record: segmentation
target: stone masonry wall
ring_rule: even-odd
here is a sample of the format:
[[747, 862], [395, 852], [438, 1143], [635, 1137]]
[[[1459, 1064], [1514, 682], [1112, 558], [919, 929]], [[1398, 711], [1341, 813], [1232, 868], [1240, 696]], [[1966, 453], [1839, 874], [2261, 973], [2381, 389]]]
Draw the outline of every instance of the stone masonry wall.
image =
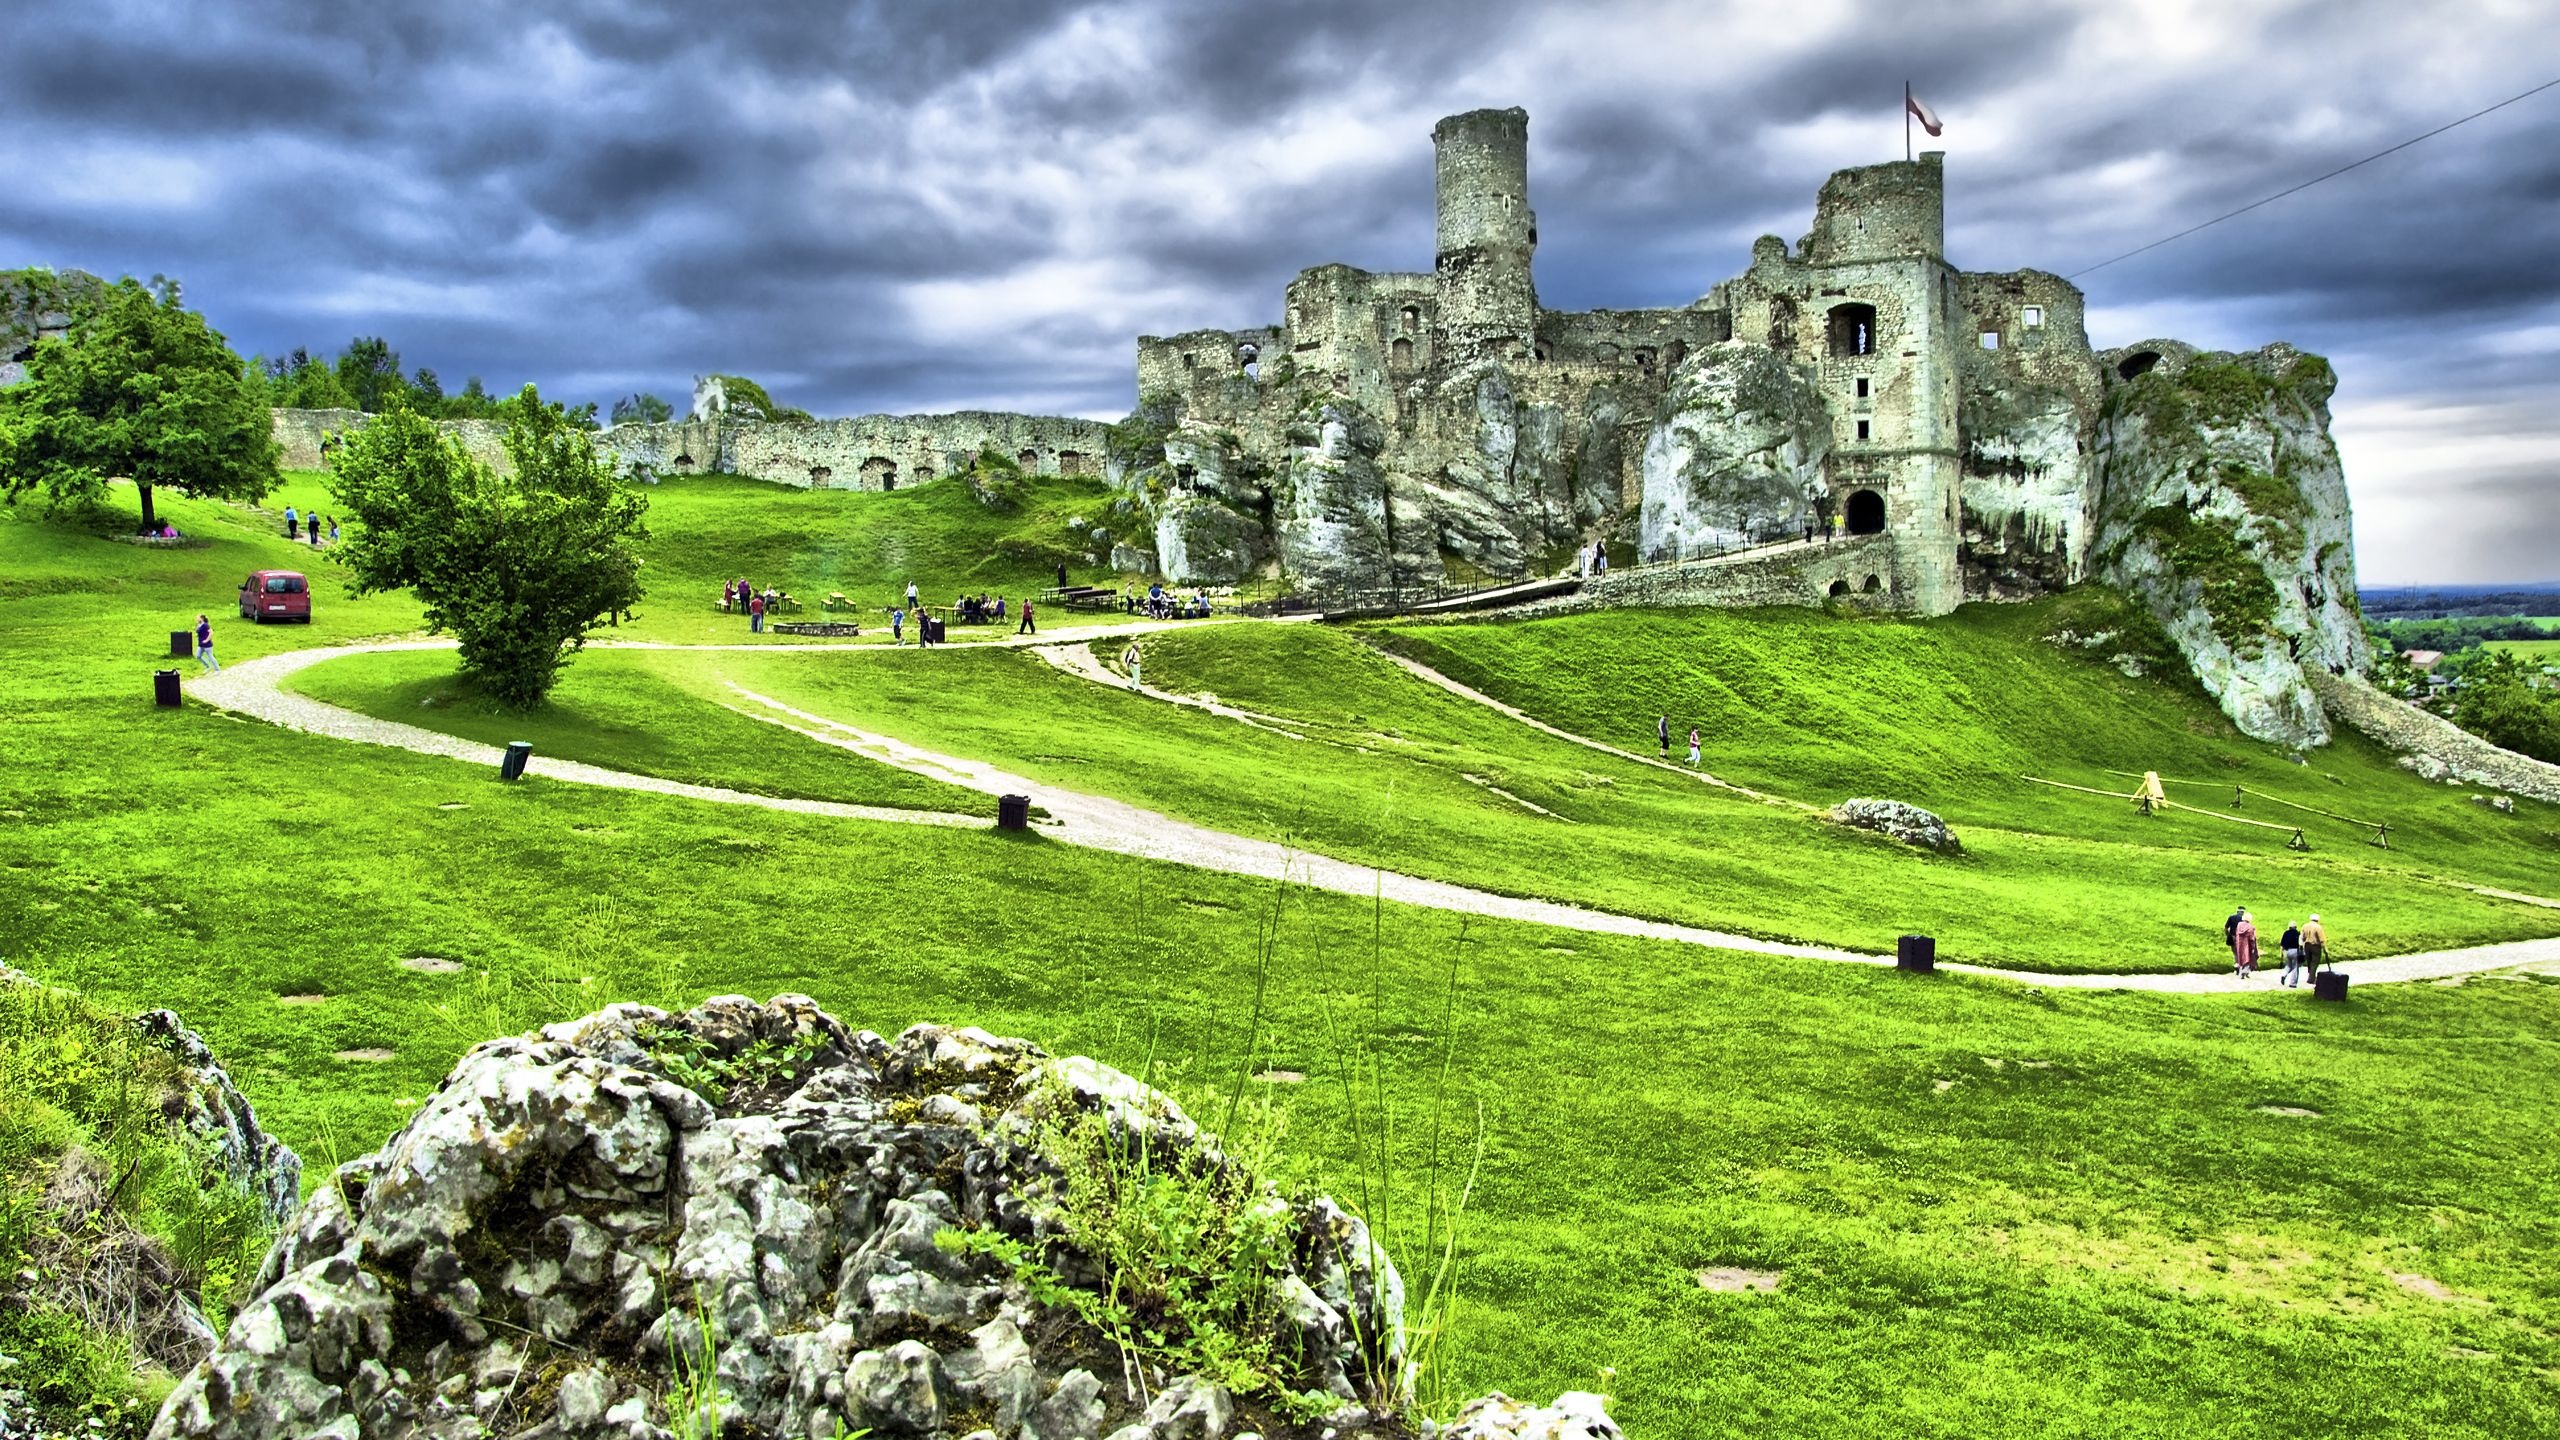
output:
[[[1106, 424], [1095, 420], [985, 412], [923, 416], [867, 416], [810, 422], [712, 420], [617, 426], [597, 433], [597, 446], [625, 472], [640, 468], [656, 474], [726, 473], [802, 487], [889, 489], [954, 472], [987, 447], [1040, 474], [1102, 474]], [[353, 410], [277, 410], [272, 413], [286, 468], [321, 469], [321, 439], [365, 424], [366, 416]], [[438, 427], [460, 438], [470, 455], [502, 471], [508, 468], [501, 423], [488, 420], [446, 420]]]
[[2560, 805], [2560, 767], [2509, 751], [2460, 729], [2452, 723], [2385, 694], [2358, 677], [2339, 677], [2313, 670], [2307, 678], [2328, 714], [2405, 756], [2403, 764], [2428, 778], [2452, 778]]

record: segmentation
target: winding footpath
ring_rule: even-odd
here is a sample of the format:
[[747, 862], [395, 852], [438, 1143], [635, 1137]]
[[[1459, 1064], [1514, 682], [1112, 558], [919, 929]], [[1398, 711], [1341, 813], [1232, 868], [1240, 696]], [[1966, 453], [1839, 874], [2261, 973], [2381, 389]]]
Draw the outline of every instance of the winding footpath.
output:
[[[976, 760], [950, 756], [787, 705], [732, 683], [736, 712], [902, 769], [991, 795], [1025, 794], [1046, 813], [1041, 832], [1060, 841], [1102, 851], [1448, 912], [1748, 953], [1888, 967], [1892, 957], [1776, 941], [1496, 893], [1378, 869], [1181, 821], [1119, 800], [1061, 789]], [[453, 647], [451, 641], [412, 639], [322, 647], [247, 660], [187, 682], [199, 702], [305, 733], [495, 767], [501, 748], [338, 707], [284, 690], [281, 681], [310, 666], [352, 655]], [[987, 817], [780, 797], [670, 780], [537, 755], [526, 766], [531, 775], [576, 784], [835, 818], [956, 828], [984, 828]], [[2519, 968], [2560, 969], [2560, 937], [2359, 961], [2351, 972], [2357, 985], [2434, 980]], [[2191, 994], [2260, 993], [2273, 987], [2272, 971], [2249, 983], [2227, 974], [2061, 975], [1941, 961], [1939, 969], [2039, 987]], [[1413, 663], [1397, 662], [1420, 678], [1564, 740], [1649, 765], [1655, 760], [1562, 731]], [[1173, 624], [1062, 627], [1047, 634], [968, 642], [972, 648], [1077, 646], [1092, 639], [1146, 634]], [[1125, 687], [1125, 681], [1079, 649], [1046, 659], [1093, 682]], [[1147, 697], [1201, 708], [1268, 729], [1287, 723], [1203, 700], [1148, 689]], [[785, 646], [633, 642], [597, 648], [784, 652]], [[877, 651], [876, 644], [794, 645], [788, 650]]]

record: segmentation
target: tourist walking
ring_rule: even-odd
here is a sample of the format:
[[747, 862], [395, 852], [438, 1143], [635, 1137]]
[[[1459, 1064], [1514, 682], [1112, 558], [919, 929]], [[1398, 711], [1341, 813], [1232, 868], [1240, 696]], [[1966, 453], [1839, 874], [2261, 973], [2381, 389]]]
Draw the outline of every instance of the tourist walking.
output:
[[306, 525], [309, 537], [309, 543], [316, 548], [319, 544], [321, 527], [320, 518], [315, 511], [306, 516]]
[[220, 666], [215, 656], [213, 632], [207, 614], [200, 613], [195, 624], [196, 654], [202, 668], [208, 672], [219, 672]]
[[1688, 733], [1688, 746], [1687, 763], [1693, 769], [1701, 768], [1701, 733], [1698, 727], [1693, 726]]
[[299, 513], [296, 507], [289, 504], [285, 513], [285, 534], [287, 539], [298, 539]]
[[893, 646], [903, 644], [903, 624], [905, 617], [905, 610], [894, 605], [889, 613], [892, 626]]
[[1037, 634], [1034, 604], [1027, 596], [1021, 608], [1019, 624], [1017, 628], [1017, 634]]
[[1605, 548], [1605, 542], [1595, 540], [1592, 556], [1593, 573], [1604, 576], [1608, 568], [1608, 559]]
[[2254, 975], [2259, 952], [2259, 934], [2253, 918], [2245, 907], [2239, 911], [2238, 923], [2233, 928], [2233, 955], [2237, 978], [2248, 979]]
[[767, 610], [767, 605], [763, 595], [751, 595], [747, 606], [750, 618], [751, 633], [761, 633], [764, 627], [764, 621]]
[[2301, 941], [2305, 969], [2315, 975], [2325, 960], [2326, 934], [2319, 915], [2313, 912], [2301, 929]]
[[1667, 762], [1671, 740], [1671, 730], [1666, 713], [1658, 716], [1657, 733], [1661, 759]]
[[327, 539], [333, 547], [340, 539], [340, 528], [338, 522], [332, 517], [327, 528]]
[[2300, 927], [2289, 924], [2280, 938], [2279, 945], [2284, 964], [2279, 987], [2297, 987], [2303, 957]]
[[1066, 589], [1069, 583], [1067, 566], [1062, 562], [1057, 566], [1056, 573], [1058, 588], [1062, 590]]
[[905, 593], [906, 608], [911, 612], [917, 611], [918, 607], [919, 591], [916, 582], [910, 580], [906, 586]]
[[934, 619], [923, 607], [918, 606], [913, 609], [914, 617], [917, 621], [919, 629], [919, 648], [929, 648], [934, 638]]
[[1126, 649], [1122, 658], [1128, 672], [1130, 688], [1134, 691], [1142, 689], [1140, 670], [1141, 656], [1139, 643], [1133, 641]]

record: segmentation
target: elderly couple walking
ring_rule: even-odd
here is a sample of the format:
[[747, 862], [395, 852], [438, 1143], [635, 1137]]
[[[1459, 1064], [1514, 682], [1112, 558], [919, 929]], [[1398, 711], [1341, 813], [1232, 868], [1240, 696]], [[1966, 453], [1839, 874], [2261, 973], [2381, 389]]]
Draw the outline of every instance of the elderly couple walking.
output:
[[[2316, 912], [2299, 926], [2288, 926], [2277, 942], [2285, 963], [2279, 985], [2297, 988], [2305, 971], [2316, 973], [2325, 960], [2325, 931]], [[2226, 939], [2234, 958], [2236, 976], [2245, 979], [2255, 976], [2260, 950], [2260, 933], [2251, 913], [2243, 906], [2226, 919]]]

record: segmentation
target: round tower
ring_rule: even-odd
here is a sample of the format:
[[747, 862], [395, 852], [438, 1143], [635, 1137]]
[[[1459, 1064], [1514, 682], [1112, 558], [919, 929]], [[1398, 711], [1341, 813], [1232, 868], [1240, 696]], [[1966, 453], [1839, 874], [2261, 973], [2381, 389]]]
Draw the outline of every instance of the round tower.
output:
[[1435, 266], [1439, 288], [1438, 322], [1449, 346], [1441, 352], [1457, 359], [1484, 353], [1531, 353], [1537, 307], [1531, 271], [1536, 234], [1535, 217], [1527, 203], [1526, 111], [1512, 108], [1478, 110], [1441, 119], [1434, 127], [1437, 238]]

